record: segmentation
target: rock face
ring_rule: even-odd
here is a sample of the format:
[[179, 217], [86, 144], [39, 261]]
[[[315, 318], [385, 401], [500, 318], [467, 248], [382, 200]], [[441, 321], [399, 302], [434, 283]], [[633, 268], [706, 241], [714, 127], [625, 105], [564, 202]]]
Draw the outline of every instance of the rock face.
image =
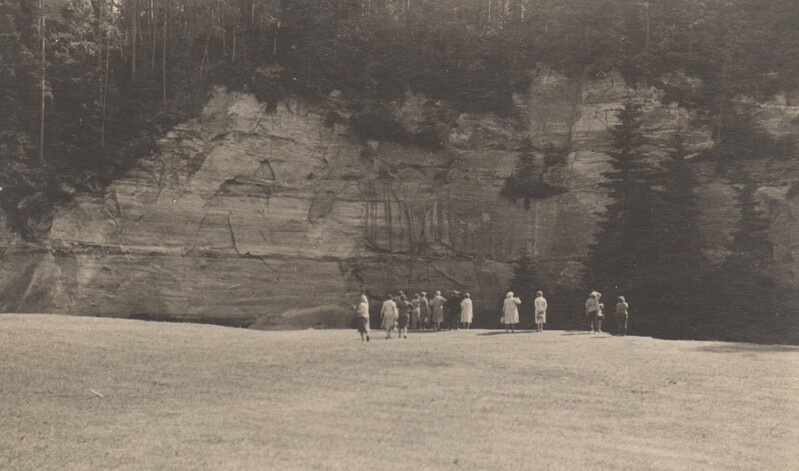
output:
[[[376, 296], [388, 290], [428, 291], [457, 289], [473, 293], [477, 315], [493, 316], [510, 279], [513, 261], [525, 252], [537, 261], [540, 273], [564, 287], [576, 283], [598, 216], [608, 200], [599, 184], [607, 167], [608, 130], [623, 102], [631, 95], [643, 105], [645, 130], [650, 140], [653, 166], [665, 153], [672, 134], [683, 132], [694, 151], [711, 146], [709, 129], [693, 126], [694, 115], [678, 106], [662, 104], [658, 89], [631, 90], [617, 73], [580, 81], [546, 70], [537, 72], [528, 93], [515, 97], [520, 119], [471, 114], [455, 116], [444, 105], [410, 95], [395, 107], [393, 119], [411, 133], [432, 129], [442, 145], [425, 147], [357, 137], [344, 119], [329, 120], [330, 113], [346, 118], [338, 93], [331, 97], [326, 111], [297, 100], [282, 101], [273, 113], [249, 95], [217, 89], [199, 117], [176, 127], [161, 140], [158, 153], [141, 159], [135, 168], [100, 195], [80, 195], [57, 211], [48, 241], [29, 245], [6, 233], [0, 234], [4, 252], [0, 273], [1, 310], [223, 322], [269, 328], [346, 325], [356, 293], [365, 289]], [[799, 174], [795, 160], [751, 169], [763, 184], [758, 194], [770, 213], [778, 268], [787, 282], [799, 284], [799, 191], [789, 185]], [[721, 256], [738, 216], [732, 187], [710, 167], [702, 177], [703, 222], [710, 254]], [[500, 192], [527, 145], [560, 153], [562, 160], [553, 164], [541, 153], [532, 154], [544, 182], [560, 185], [566, 192], [531, 202], [529, 209], [500, 198]], [[763, 105], [763, 121], [772, 123], [777, 133], [796, 133], [785, 126], [786, 116], [797, 111], [783, 101]]]

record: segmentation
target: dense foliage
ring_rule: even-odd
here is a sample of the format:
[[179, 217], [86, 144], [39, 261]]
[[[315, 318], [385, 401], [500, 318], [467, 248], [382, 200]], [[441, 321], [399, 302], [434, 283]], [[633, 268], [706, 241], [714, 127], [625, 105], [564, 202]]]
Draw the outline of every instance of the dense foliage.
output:
[[[386, 102], [410, 90], [445, 100], [463, 110], [513, 111], [511, 96], [528, 85], [530, 69], [542, 64], [572, 75], [601, 73], [613, 67], [623, 71], [629, 82], [654, 84], [667, 90], [669, 98], [704, 111], [713, 124], [719, 142], [734, 141], [718, 155], [735, 154], [735, 136], [742, 136], [729, 101], [740, 94], [761, 99], [793, 83], [799, 66], [799, 4], [791, 0], [682, 0], [629, 2], [624, 0], [27, 0], [1, 0], [0, 5], [1, 60], [0, 173], [0, 203], [15, 230], [32, 239], [48, 229], [47, 210], [54, 200], [68, 197], [78, 189], [97, 190], [138, 157], [145, 155], [155, 136], [177, 120], [190, 115], [203, 99], [209, 83], [249, 88], [272, 105], [287, 91], [320, 97], [337, 88], [352, 98]], [[279, 64], [280, 84], [265, 86], [256, 72], [260, 66]]]

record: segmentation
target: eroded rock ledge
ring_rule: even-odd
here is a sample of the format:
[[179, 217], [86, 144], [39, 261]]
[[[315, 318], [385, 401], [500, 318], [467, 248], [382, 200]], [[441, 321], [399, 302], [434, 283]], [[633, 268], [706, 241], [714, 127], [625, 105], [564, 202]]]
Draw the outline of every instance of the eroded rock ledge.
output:
[[[40, 245], [24, 244], [7, 233], [0, 239], [5, 249], [0, 277], [3, 310], [227, 322], [268, 328], [345, 325], [350, 316], [349, 305], [358, 291], [461, 289], [472, 292], [478, 311], [492, 312], [511, 275], [512, 263], [524, 251], [538, 261], [541, 274], [566, 286], [577, 282], [581, 261], [593, 236], [595, 214], [603, 209], [607, 199], [598, 183], [607, 165], [608, 130], [622, 101], [634, 94], [644, 105], [645, 129], [652, 142], [651, 157], [655, 166], [673, 133], [690, 125], [694, 117], [681, 107], [660, 104], [658, 90], [630, 90], [617, 74], [582, 82], [540, 70], [528, 94], [515, 98], [522, 118], [517, 120], [488, 115], [463, 115], [432, 125], [442, 142], [436, 150], [357, 137], [347, 124], [330, 123], [322, 109], [289, 99], [270, 113], [250, 95], [217, 90], [199, 117], [178, 126], [160, 141], [158, 153], [145, 158], [125, 177], [113, 183], [102, 197], [82, 195], [57, 210], [49, 239]], [[786, 183], [799, 174], [795, 162], [787, 162], [778, 174], [773, 167], [758, 170], [773, 177], [759, 192], [773, 217], [773, 237], [784, 279], [795, 283], [799, 256], [799, 200]], [[498, 192], [517, 164], [525, 140], [537, 148], [556, 148], [566, 156], [563, 162], [544, 168], [542, 177], [567, 191], [524, 207], [501, 199]], [[706, 177], [700, 191], [704, 203], [703, 225], [708, 247], [721, 253], [737, 217], [731, 188], [723, 178]], [[410, 130], [431, 125], [428, 117], [442, 106], [412, 95], [396, 105], [396, 120]], [[696, 151], [711, 145], [708, 129], [692, 127], [687, 140]], [[766, 120], [784, 123], [773, 114], [786, 111], [775, 105], [765, 110]], [[329, 106], [341, 105], [338, 95]]]

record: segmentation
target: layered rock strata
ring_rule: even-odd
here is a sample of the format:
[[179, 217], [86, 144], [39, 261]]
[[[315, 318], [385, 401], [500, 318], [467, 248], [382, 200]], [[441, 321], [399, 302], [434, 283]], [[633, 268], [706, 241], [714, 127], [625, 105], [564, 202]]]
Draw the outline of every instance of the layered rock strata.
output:
[[[513, 261], [526, 252], [536, 261], [539, 273], [553, 283], [568, 287], [579, 283], [580, 268], [607, 197], [599, 184], [608, 165], [609, 129], [615, 122], [615, 113], [630, 96], [643, 105], [643, 127], [649, 139], [651, 165], [666, 155], [671, 137], [681, 131], [695, 153], [712, 145], [708, 128], [695, 127], [695, 116], [679, 106], [663, 104], [658, 89], [632, 90], [616, 73], [579, 81], [543, 69], [535, 74], [529, 92], [515, 97], [519, 118], [474, 114], [454, 115], [444, 105], [411, 95], [394, 107], [394, 119], [410, 132], [430, 127], [440, 139], [440, 146], [422, 148], [411, 144], [359, 138], [344, 119], [329, 120], [330, 113], [347, 117], [340, 95], [333, 96], [326, 108], [286, 99], [271, 113], [251, 95], [217, 89], [199, 117], [174, 128], [160, 141], [157, 153], [141, 159], [132, 171], [112, 184], [103, 195], [80, 195], [57, 211], [48, 241], [29, 245], [7, 233], [0, 237], [5, 250], [0, 272], [2, 310], [222, 322], [271, 328], [346, 325], [357, 292], [460, 290], [472, 292], [478, 315], [493, 316], [511, 277]], [[754, 164], [748, 170], [762, 183], [758, 194], [771, 218], [777, 268], [786, 283], [796, 283], [799, 270], [799, 191], [789, 183], [799, 174], [795, 160]], [[709, 257], [721, 260], [738, 216], [731, 183], [705, 164], [701, 176], [702, 226]], [[532, 146], [542, 182], [559, 186], [565, 191], [525, 206], [499, 197], [506, 178], [513, 173], [526, 146]], [[763, 122], [781, 134], [796, 132], [784, 122], [797, 109], [783, 101], [762, 106]], [[541, 149], [551, 149], [564, 155], [562, 162], [548, 163]]]

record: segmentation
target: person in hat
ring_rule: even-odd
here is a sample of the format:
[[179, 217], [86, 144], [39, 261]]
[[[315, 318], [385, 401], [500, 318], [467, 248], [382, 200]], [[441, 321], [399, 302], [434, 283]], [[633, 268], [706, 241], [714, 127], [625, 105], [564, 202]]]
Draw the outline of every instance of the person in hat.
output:
[[431, 301], [432, 319], [433, 328], [436, 332], [441, 330], [441, 324], [444, 320], [444, 305], [447, 301], [446, 298], [442, 297], [440, 291], [436, 291], [435, 295]]
[[429, 302], [426, 291], [422, 291], [419, 300], [419, 305], [421, 324], [423, 330], [430, 325], [431, 321], [431, 314]]
[[407, 332], [410, 320], [410, 314], [411, 306], [406, 297], [405, 294], [401, 294], [397, 303], [398, 319], [397, 317], [398, 325], [398, 337], [407, 339]]
[[446, 301], [444, 307], [445, 315], [449, 330], [458, 330], [460, 319], [460, 305], [462, 298], [460, 292], [456, 290], [453, 290]]
[[469, 329], [473, 319], [473, 304], [469, 293], [465, 293], [462, 301], [461, 302], [461, 309], [460, 318], [461, 324], [463, 329]]
[[535, 322], [537, 326], [537, 332], [543, 332], [543, 327], [546, 322], [547, 302], [543, 295], [542, 291], [537, 291], [535, 301], [534, 299], [535, 315]]
[[585, 305], [586, 318], [589, 323], [589, 331], [592, 333], [596, 331], [601, 333], [601, 321], [599, 316], [600, 310], [600, 305], [599, 301], [601, 294], [595, 291], [590, 293]]
[[359, 302], [356, 306], [357, 324], [357, 329], [360, 334], [362, 342], [364, 341], [368, 342], [370, 339], [369, 332], [370, 334], [369, 319], [369, 305], [367, 295], [361, 295]]
[[411, 309], [411, 327], [421, 331], [420, 301], [420, 295], [417, 293], [415, 293], [412, 300], [410, 301]]
[[395, 327], [397, 319], [397, 306], [391, 294], [387, 294], [381, 310], [381, 327], [386, 330], [387, 336], [385, 337], [391, 339], [391, 334]]
[[515, 332], [515, 327], [519, 322], [519, 318], [518, 305], [521, 305], [521, 300], [517, 297], [515, 297], [513, 292], [509, 291], [506, 295], [506, 297], [503, 303], [503, 322], [506, 328], [506, 332]]
[[624, 296], [619, 296], [617, 301], [615, 313], [615, 317], [617, 322], [617, 334], [621, 336], [626, 336], [628, 321], [628, 312], [629, 306], [626, 301]]

